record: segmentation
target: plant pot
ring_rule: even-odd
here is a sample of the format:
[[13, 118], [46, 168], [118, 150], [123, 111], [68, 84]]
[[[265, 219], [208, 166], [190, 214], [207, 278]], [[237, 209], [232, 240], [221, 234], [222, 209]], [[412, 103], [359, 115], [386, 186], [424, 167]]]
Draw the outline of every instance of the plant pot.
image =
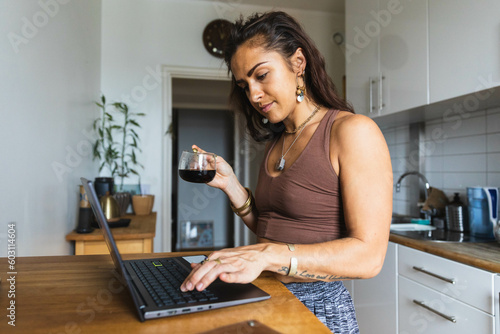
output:
[[154, 202], [154, 195], [136, 195], [132, 196], [132, 204], [134, 212], [137, 215], [149, 215], [152, 211], [153, 206]]

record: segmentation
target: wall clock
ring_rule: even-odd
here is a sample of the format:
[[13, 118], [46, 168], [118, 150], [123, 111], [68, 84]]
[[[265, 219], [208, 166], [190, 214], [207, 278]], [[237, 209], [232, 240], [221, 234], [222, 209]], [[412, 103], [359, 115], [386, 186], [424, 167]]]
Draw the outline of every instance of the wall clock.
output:
[[208, 23], [203, 32], [203, 43], [207, 51], [212, 55], [219, 58], [224, 58], [224, 52], [223, 50], [226, 39], [227, 40], [230, 29], [232, 23], [226, 20], [222, 19], [218, 19]]

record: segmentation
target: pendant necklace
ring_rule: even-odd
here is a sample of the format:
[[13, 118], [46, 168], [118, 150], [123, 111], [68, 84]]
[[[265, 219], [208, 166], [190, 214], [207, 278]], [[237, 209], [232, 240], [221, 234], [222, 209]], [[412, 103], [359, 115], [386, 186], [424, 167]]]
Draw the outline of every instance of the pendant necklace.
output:
[[298, 135], [295, 138], [289, 147], [286, 152], [284, 152], [284, 148], [285, 138], [283, 138], [281, 157], [279, 161], [276, 166], [277, 171], [281, 171], [284, 169], [285, 165], [286, 162], [284, 158], [286, 155], [288, 153], [299, 137], [304, 129], [306, 124], [310, 121], [317, 112], [319, 109], [319, 105], [316, 105], [315, 108], [311, 114], [299, 127], [294, 130], [290, 132], [289, 132], [285, 130], [285, 133], [289, 134], [293, 134], [299, 131]]

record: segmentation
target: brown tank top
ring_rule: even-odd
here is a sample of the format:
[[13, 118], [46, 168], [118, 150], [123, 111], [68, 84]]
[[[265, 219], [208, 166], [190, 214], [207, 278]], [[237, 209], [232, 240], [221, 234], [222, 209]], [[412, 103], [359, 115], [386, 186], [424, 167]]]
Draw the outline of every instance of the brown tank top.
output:
[[343, 213], [339, 183], [339, 179], [332, 166], [330, 159], [330, 134], [332, 125], [338, 113], [338, 110], [329, 110], [321, 121], [310, 140], [300, 155], [292, 165], [280, 175], [276, 177], [270, 176], [267, 170], [269, 155], [277, 140], [270, 147], [261, 165], [255, 195], [256, 206], [259, 212], [257, 231], [257, 236], [285, 243], [311, 244], [333, 240], [343, 237], [346, 231]]

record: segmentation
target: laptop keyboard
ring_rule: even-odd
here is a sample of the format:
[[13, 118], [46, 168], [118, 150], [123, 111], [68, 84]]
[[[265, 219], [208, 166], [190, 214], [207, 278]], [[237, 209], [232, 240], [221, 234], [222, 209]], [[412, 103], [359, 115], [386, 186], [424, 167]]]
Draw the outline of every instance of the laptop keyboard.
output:
[[187, 292], [181, 292], [180, 286], [189, 273], [186, 269], [171, 259], [165, 258], [166, 259], [154, 260], [135, 261], [130, 263], [135, 272], [157, 305], [158, 307], [189, 304], [199, 302], [215, 301], [219, 298], [213, 294], [208, 288], [200, 292], [196, 290]]

